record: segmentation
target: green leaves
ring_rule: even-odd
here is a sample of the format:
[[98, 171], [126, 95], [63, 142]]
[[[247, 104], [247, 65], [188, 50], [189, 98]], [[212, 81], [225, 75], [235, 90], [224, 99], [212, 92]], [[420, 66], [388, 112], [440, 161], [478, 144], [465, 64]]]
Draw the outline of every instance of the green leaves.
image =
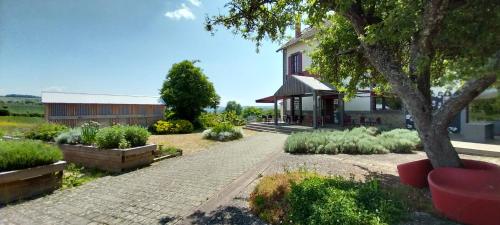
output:
[[188, 120], [192, 122], [200, 115], [204, 108], [209, 107], [213, 107], [215, 102], [219, 101], [213, 85], [203, 73], [201, 68], [195, 66], [193, 61], [184, 60], [184, 61], [174, 64], [169, 71], [166, 79], [161, 90], [161, 94], [162, 98], [174, 113], [176, 118]]

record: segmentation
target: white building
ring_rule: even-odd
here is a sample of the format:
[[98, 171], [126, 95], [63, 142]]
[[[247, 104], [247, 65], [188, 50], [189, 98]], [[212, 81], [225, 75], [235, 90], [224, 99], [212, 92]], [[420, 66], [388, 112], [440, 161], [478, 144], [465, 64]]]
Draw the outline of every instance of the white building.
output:
[[356, 97], [347, 102], [343, 102], [343, 95], [336, 90], [331, 84], [322, 82], [315, 76], [306, 70], [312, 65], [312, 60], [310, 54], [316, 45], [313, 39], [316, 32], [314, 29], [308, 28], [301, 32], [299, 26], [295, 33], [295, 37], [282, 46], [278, 51], [283, 52], [283, 84], [274, 95], [264, 98], [255, 101], [259, 103], [275, 103], [276, 107], [280, 104], [281, 120], [287, 123], [298, 124], [316, 127], [334, 125], [338, 125], [342, 126], [356, 124], [377, 125], [386, 125], [392, 127], [404, 127], [405, 123], [405, 119], [404, 114], [401, 108], [395, 109], [389, 109], [384, 98], [378, 97], [374, 95], [370, 88], [360, 89]]

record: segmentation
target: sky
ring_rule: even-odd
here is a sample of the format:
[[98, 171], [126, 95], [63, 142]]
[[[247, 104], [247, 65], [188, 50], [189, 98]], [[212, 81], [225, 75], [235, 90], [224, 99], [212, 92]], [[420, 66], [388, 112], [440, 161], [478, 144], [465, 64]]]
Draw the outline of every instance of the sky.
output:
[[214, 84], [217, 92], [221, 97], [222, 107], [227, 101], [235, 100], [243, 105], [267, 105], [255, 103], [255, 99], [270, 96], [277, 90], [282, 82], [282, 61], [281, 53], [276, 51], [279, 47], [279, 43], [264, 42], [258, 54], [254, 43], [219, 27], [214, 36], [204, 30], [205, 15], [215, 15], [225, 11], [223, 6], [229, 0], [81, 0], [77, 1], [57, 0], [34, 1], [30, 0], [0, 0], [0, 95], [11, 94], [25, 94], [40, 95], [42, 91], [56, 91], [89, 93], [157, 96], [168, 71], [172, 64], [184, 60], [201, 60], [197, 64]]

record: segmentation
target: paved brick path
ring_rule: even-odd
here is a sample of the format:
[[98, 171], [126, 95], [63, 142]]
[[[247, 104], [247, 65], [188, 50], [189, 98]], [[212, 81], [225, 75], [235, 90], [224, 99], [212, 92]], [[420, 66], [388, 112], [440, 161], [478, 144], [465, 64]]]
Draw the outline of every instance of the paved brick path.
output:
[[150, 167], [121, 175], [102, 178], [79, 187], [56, 192], [50, 195], [33, 200], [0, 209], [0, 224], [166, 224], [176, 223], [181, 218], [190, 215], [194, 209], [209, 199], [241, 175], [277, 151], [281, 151], [286, 136], [279, 134], [264, 134], [250, 137], [240, 141], [224, 143], [193, 155], [162, 161]]

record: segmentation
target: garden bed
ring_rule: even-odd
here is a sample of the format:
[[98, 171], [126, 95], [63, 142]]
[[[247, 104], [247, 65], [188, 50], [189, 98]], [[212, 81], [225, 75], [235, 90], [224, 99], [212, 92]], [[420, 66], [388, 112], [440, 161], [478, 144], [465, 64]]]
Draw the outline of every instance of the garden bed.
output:
[[4, 204], [22, 199], [30, 198], [39, 195], [51, 192], [61, 187], [62, 181], [63, 170], [66, 164], [63, 160], [56, 163], [24, 169], [0, 172], [0, 204]]
[[123, 171], [137, 168], [149, 165], [153, 162], [154, 157], [153, 153], [157, 147], [156, 145], [148, 145], [123, 149], [100, 149], [94, 146], [76, 145], [61, 144], [60, 147], [63, 153], [64, 159], [69, 162], [84, 166], [88, 168], [95, 168], [111, 172], [123, 172]]

